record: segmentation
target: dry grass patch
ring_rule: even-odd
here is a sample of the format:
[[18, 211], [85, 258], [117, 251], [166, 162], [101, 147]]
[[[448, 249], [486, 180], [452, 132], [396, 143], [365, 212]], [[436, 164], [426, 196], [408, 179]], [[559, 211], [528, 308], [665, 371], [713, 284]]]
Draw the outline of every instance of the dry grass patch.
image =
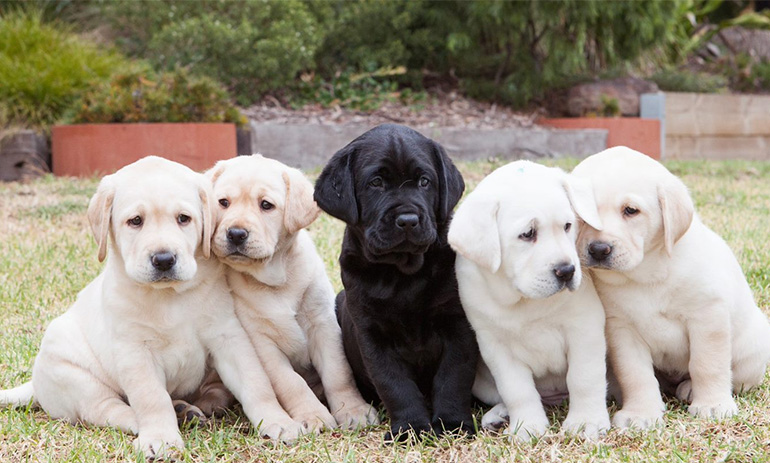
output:
[[[473, 439], [449, 438], [397, 446], [383, 444], [384, 425], [355, 432], [328, 432], [318, 436], [309, 436], [290, 446], [259, 439], [239, 410], [203, 426], [183, 429], [186, 447], [181, 460], [187, 462], [410, 462], [607, 461], [649, 462], [654, 461], [769, 461], [770, 386], [767, 379], [761, 388], [738, 397], [740, 414], [733, 419], [717, 422], [693, 419], [679, 401], [669, 401], [665, 427], [649, 432], [612, 432], [598, 442], [585, 442], [558, 434], [558, 426], [550, 436], [525, 444], [511, 443], [501, 437], [483, 434]], [[0, 184], [0, 387], [7, 388], [29, 379], [32, 363], [46, 325], [69, 306], [82, 288], [101, 271], [85, 215], [88, 199], [95, 189], [97, 181], [48, 177], [25, 184]], [[763, 311], [770, 314], [770, 244], [767, 231], [770, 227], [770, 164], [743, 162], [672, 162], [667, 165], [688, 184], [703, 221], [724, 237], [735, 252]], [[132, 447], [132, 437], [111, 429], [76, 426], [48, 419], [41, 410], [0, 410], [0, 462], [56, 462], [124, 461], [136, 459]], [[341, 288], [337, 259], [344, 226], [324, 214], [310, 229], [336, 288]], [[460, 164], [469, 190], [504, 161], [495, 160]], [[553, 423], [562, 422], [566, 413], [564, 406], [549, 409]], [[570, 169], [575, 163], [574, 159], [552, 163]]]

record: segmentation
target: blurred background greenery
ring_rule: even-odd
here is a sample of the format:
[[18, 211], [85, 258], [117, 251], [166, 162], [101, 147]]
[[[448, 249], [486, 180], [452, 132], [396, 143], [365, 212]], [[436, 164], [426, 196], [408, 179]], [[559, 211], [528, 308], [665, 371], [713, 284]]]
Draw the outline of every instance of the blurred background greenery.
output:
[[292, 107], [311, 103], [371, 110], [385, 99], [396, 98], [409, 105], [436, 91], [456, 91], [468, 97], [521, 108], [544, 105], [566, 87], [595, 78], [631, 75], [651, 79], [663, 90], [719, 92], [723, 91], [770, 92], [770, 60], [744, 52], [722, 53], [712, 40], [731, 26], [770, 29], [770, 14], [762, 1], [730, 0], [619, 1], [589, 0], [534, 1], [465, 0], [198, 0], [194, 1], [8, 0], [0, 2], [0, 126], [19, 125], [46, 129], [56, 121], [84, 121], [181, 120], [186, 116], [207, 120], [239, 120], [234, 104], [245, 106], [270, 98]]

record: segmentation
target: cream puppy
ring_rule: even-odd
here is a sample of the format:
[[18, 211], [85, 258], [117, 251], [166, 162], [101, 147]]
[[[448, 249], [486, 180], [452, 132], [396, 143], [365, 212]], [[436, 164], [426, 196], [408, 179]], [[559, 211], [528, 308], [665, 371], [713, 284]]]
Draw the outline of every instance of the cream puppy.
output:
[[582, 273], [575, 245], [580, 220], [601, 228], [589, 183], [556, 169], [525, 161], [517, 161], [497, 169], [485, 178], [457, 209], [449, 230], [449, 243], [457, 251], [456, 269], [460, 295], [467, 316], [475, 331], [484, 363], [479, 368], [473, 393], [483, 401], [497, 405], [483, 419], [485, 427], [497, 427], [502, 417], [511, 416], [507, 434], [522, 439], [544, 434], [550, 425], [541, 402], [558, 403], [569, 394], [571, 406], [563, 427], [566, 431], [594, 438], [610, 427], [606, 403], [604, 312], [591, 280]]
[[224, 279], [224, 266], [215, 259], [208, 259], [213, 225], [210, 181], [186, 167], [158, 157], [147, 157], [103, 178], [88, 207], [88, 218], [97, 241], [99, 261], [107, 259], [103, 272], [82, 291], [73, 305], [48, 326], [34, 364], [31, 381], [15, 389], [0, 392], [0, 404], [20, 406], [33, 400], [54, 418], [116, 428], [138, 435], [135, 446], [148, 457], [158, 457], [183, 446], [172, 399], [186, 397], [200, 386], [209, 361], [243, 405], [244, 411], [262, 435], [293, 440], [302, 429], [280, 407], [246, 334], [235, 316], [233, 302]]
[[[219, 212], [211, 250], [228, 266], [227, 279], [234, 295], [237, 314], [266, 370], [281, 403], [290, 415], [310, 430], [340, 426], [350, 428], [377, 422], [376, 410], [361, 399], [342, 348], [340, 329], [334, 313], [334, 293], [323, 263], [305, 227], [314, 221], [320, 212], [313, 199], [313, 187], [300, 171], [257, 154], [218, 162], [206, 175], [212, 180]], [[332, 413], [320, 401], [313, 388], [323, 393]]]
[[702, 223], [695, 213], [693, 203], [684, 184], [661, 164], [640, 153], [625, 147], [615, 147], [587, 158], [574, 169], [574, 175], [592, 180], [603, 230], [587, 227], [581, 233], [578, 244], [581, 259], [590, 267], [607, 314], [607, 337], [610, 361], [621, 390], [622, 407], [612, 419], [617, 427], [650, 427], [662, 419], [664, 407], [655, 370], [661, 372], [660, 378], [675, 382], [676, 396], [689, 403], [689, 412], [700, 417], [722, 418], [734, 415], [738, 411], [731, 393], [754, 387], [762, 381], [770, 353], [770, 326], [766, 317], [757, 307], [739, 264], [725, 242]]

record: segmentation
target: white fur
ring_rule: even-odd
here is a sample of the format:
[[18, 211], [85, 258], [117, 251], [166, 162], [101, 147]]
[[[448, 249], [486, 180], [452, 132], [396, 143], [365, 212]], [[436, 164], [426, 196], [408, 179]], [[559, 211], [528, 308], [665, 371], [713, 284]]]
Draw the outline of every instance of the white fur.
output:
[[[320, 212], [312, 198], [313, 187], [303, 174], [274, 160], [254, 155], [219, 162], [207, 175], [214, 181], [215, 200], [227, 199], [228, 207], [220, 207], [212, 251], [228, 266], [227, 279], [234, 296], [237, 314], [265, 368], [282, 405], [289, 414], [311, 431], [339, 426], [351, 428], [378, 422], [376, 411], [360, 397], [343, 350], [340, 329], [335, 316], [334, 293], [323, 263], [307, 231], [301, 230], [314, 220]], [[229, 252], [227, 233], [231, 227], [248, 230], [248, 238], [241, 248], [241, 255], [234, 255]], [[326, 397], [330, 410], [326, 408], [313, 390], [314, 386]], [[275, 206], [265, 211], [260, 205], [265, 199]]]
[[[494, 429], [508, 414], [511, 421], [506, 433], [520, 439], [543, 435], [550, 425], [540, 400], [570, 394], [570, 410], [562, 427], [567, 431], [594, 438], [610, 428], [606, 402], [604, 313], [590, 278], [582, 274], [575, 246], [578, 226], [577, 210], [582, 219], [601, 229], [589, 184], [573, 178], [559, 169], [549, 168], [526, 161], [518, 161], [500, 168], [485, 178], [458, 208], [449, 230], [448, 241], [458, 253], [456, 267], [460, 296], [469, 320], [476, 333], [483, 361], [479, 367], [473, 393], [488, 403], [498, 404], [484, 417], [483, 424]], [[575, 265], [575, 273], [571, 283], [564, 285], [555, 278], [554, 267], [563, 264]], [[527, 241], [520, 237], [532, 227], [536, 229], [536, 241]], [[564, 230], [566, 223], [572, 224], [569, 231]]]
[[[33, 398], [51, 417], [115, 428], [138, 435], [135, 446], [148, 457], [161, 456], [183, 444], [171, 398], [183, 398], [198, 388], [210, 361], [242, 404], [245, 412], [255, 426], [260, 425], [260, 435], [293, 439], [302, 429], [281, 408], [236, 316], [224, 275], [224, 265], [206, 256], [211, 233], [210, 183], [202, 176], [181, 165], [161, 158], [147, 157], [103, 179], [89, 206], [89, 218], [100, 246], [100, 259], [110, 250], [104, 271], [80, 292], [74, 304], [48, 326], [34, 364], [31, 382], [13, 390], [0, 392], [0, 404], [21, 406]], [[177, 259], [173, 278], [156, 280], [149, 256], [163, 250], [175, 252]], [[142, 227], [131, 227], [126, 221], [140, 215], [144, 220]], [[178, 222], [180, 213], [192, 218], [185, 226]]]
[[[770, 326], [765, 315], [758, 309], [738, 262], [725, 242], [700, 221], [684, 184], [659, 163], [644, 155], [625, 147], [615, 147], [587, 158], [575, 168], [574, 174], [592, 181], [604, 229], [600, 231], [587, 227], [579, 238], [578, 247], [582, 259], [594, 266], [587, 249], [591, 242], [599, 241], [611, 244], [614, 249], [603, 266], [592, 267], [591, 271], [607, 314], [607, 337], [610, 361], [620, 386], [623, 405], [613, 418], [613, 424], [620, 427], [650, 427], [662, 420], [664, 406], [652, 366], [674, 376], [690, 375], [691, 379], [679, 384], [677, 396], [690, 402], [689, 411], [696, 416], [719, 418], [731, 416], [738, 412], [731, 393], [756, 386], [762, 381], [770, 353]], [[640, 211], [632, 216], [623, 213], [627, 205]]]

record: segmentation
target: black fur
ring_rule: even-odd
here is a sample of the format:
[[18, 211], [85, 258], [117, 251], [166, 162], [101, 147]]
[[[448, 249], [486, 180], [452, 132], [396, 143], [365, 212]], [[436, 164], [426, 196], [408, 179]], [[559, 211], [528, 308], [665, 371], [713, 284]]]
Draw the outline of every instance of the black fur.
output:
[[[443, 433], [458, 430], [474, 433], [471, 415], [471, 392], [478, 355], [476, 340], [460, 303], [454, 269], [455, 255], [447, 243], [446, 236], [452, 210], [464, 191], [463, 179], [440, 145], [407, 127], [389, 124], [370, 130], [336, 153], [325, 167], [316, 184], [315, 199], [323, 210], [347, 223], [340, 259], [344, 290], [337, 297], [337, 315], [342, 329], [344, 348], [359, 387], [367, 400], [381, 399], [392, 421], [388, 438], [404, 437], [406, 431]], [[396, 225], [397, 218], [415, 216], [413, 228]]]

